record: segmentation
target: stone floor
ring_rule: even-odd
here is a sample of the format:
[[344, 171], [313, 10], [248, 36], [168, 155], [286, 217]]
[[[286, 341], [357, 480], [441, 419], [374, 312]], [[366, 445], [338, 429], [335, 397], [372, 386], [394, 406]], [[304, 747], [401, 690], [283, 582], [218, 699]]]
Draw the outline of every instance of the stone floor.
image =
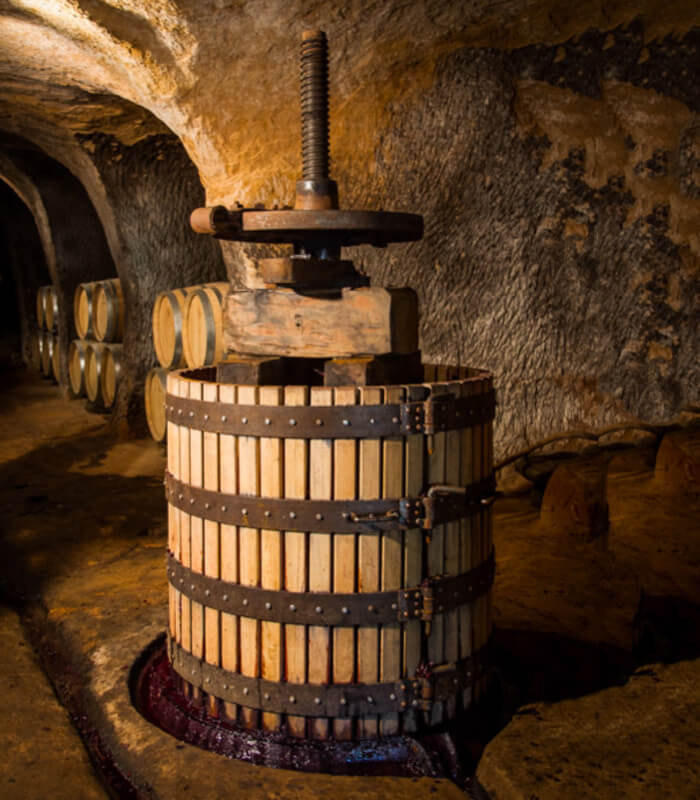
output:
[[[127, 676], [135, 657], [166, 625], [164, 500], [162, 490], [163, 448], [149, 441], [114, 441], [103, 418], [87, 413], [79, 401], [64, 401], [56, 387], [20, 373], [3, 375], [5, 390], [0, 398], [0, 590], [19, 615], [7, 609], [0, 661], [11, 684], [0, 729], [2, 797], [100, 797], [105, 790], [115, 797], [214, 798], [243, 792], [250, 798], [296, 798], [306, 795], [376, 798], [461, 797], [462, 791], [447, 780], [337, 777], [273, 770], [228, 760], [180, 743], [145, 722], [129, 703]], [[482, 797], [526, 799], [700, 797], [698, 696], [700, 692], [700, 501], [696, 495], [676, 492], [655, 478], [646, 453], [634, 450], [614, 459], [608, 480], [611, 526], [607, 539], [587, 543], [543, 524], [527, 492], [500, 500], [496, 506], [497, 579], [494, 591], [495, 641], [503, 700], [489, 730], [473, 739], [478, 778], [472, 790]], [[106, 789], [101, 791], [74, 730], [86, 744]], [[36, 647], [44, 673], [31, 653]]]

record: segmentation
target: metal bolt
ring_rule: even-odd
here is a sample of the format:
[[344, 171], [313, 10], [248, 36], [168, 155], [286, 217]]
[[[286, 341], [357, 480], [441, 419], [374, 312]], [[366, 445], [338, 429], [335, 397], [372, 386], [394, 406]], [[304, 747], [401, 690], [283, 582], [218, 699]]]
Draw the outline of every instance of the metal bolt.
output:
[[181, 500], [185, 497], [184, 496], [182, 493], [178, 495], [178, 499]]
[[343, 419], [342, 424], [345, 426], [350, 426], [350, 420], [346, 419]]
[[315, 611], [319, 614], [323, 613], [323, 610], [321, 606], [316, 606]]
[[271, 423], [271, 419], [269, 418], [265, 418], [264, 420], [264, 424], [266, 425], [270, 425]]
[[221, 509], [222, 512], [226, 512], [227, 510], [227, 506], [222, 504]]
[[371, 604], [369, 605], [367, 611], [371, 613], [375, 611], [375, 609], [374, 605]]
[[316, 418], [315, 423], [317, 426], [321, 426], [324, 424], [322, 419], [317, 419]]
[[397, 610], [398, 608], [398, 604], [396, 603], [392, 603], [391, 608], [393, 610]]
[[374, 700], [372, 696], [367, 696], [367, 702], [371, 704], [375, 701]]
[[222, 686], [223, 689], [226, 690], [229, 688], [228, 684], [226, 683], [225, 682]]
[[271, 512], [269, 510], [265, 510], [264, 512], [264, 516], [268, 518], [271, 516]]
[[178, 409], [178, 415], [180, 415], [181, 416], [183, 412], [182, 413], [182, 409]]
[[405, 709], [407, 705], [406, 701], [401, 701], [400, 706], [400, 707]]
[[340, 702], [341, 705], [345, 705], [347, 704], [347, 700], [345, 697], [341, 697]]
[[204, 681], [207, 684], [209, 684], [211, 681], [210, 677], [206, 677]]
[[289, 514], [289, 518], [291, 519], [295, 519], [297, 515], [296, 514], [294, 511], [290, 511]]
[[418, 700], [416, 699], [415, 698], [412, 702], [412, 706], [417, 707], [418, 705]]
[[389, 696], [389, 699], [393, 701], [397, 700], [396, 699], [396, 695], [393, 693], [392, 692]]
[[318, 512], [315, 516], [316, 520], [320, 520], [319, 521], [323, 519], [323, 515], [319, 513]]
[[375, 417], [374, 419], [373, 417], [369, 419], [370, 424], [375, 424]]
[[224, 602], [228, 601], [229, 600], [229, 596], [228, 594], [224, 594], [222, 598]]
[[205, 596], [208, 597], [211, 595], [211, 591], [208, 589], [206, 589], [205, 592]]
[[204, 420], [207, 421], [209, 420], [209, 414], [205, 413], [204, 416]]
[[224, 422], [228, 421], [227, 420], [226, 414], [221, 416], [221, 421]]
[[349, 608], [347, 607], [342, 607], [341, 612], [345, 615], [349, 614]]
[[291, 604], [290, 603], [289, 608], [292, 612], [294, 612], [296, 611], [296, 607], [295, 604]]
[[241, 420], [242, 424], [247, 424], [248, 422], [248, 418], [243, 416]]
[[248, 695], [249, 693], [249, 689], [248, 687], [244, 687], [243, 689], [243, 693], [244, 695]]
[[205, 502], [205, 509], [209, 509], [210, 508], [210, 504], [209, 502]]
[[268, 610], [270, 610], [272, 606], [270, 602], [269, 601], [265, 603], [265, 608]]
[[249, 600], [247, 598], [243, 598], [242, 600], [242, 604], [243, 606], [247, 606], [249, 604]]
[[315, 704], [320, 705], [321, 703], [322, 702], [320, 697], [315, 697], [314, 700]]
[[265, 692], [263, 696], [265, 700], [270, 700], [270, 694]]
[[293, 704], [297, 701], [296, 700], [295, 696], [291, 695], [289, 697], [289, 702]]
[[292, 426], [296, 426], [297, 422], [296, 419], [290, 419], [289, 421], [289, 425]]
[[392, 423], [397, 424], [399, 423], [399, 418], [397, 417], [393, 417], [392, 419]]
[[195, 501], [194, 498], [190, 498], [190, 505], [194, 505]]
[[343, 519], [347, 519], [346, 520], [350, 518], [350, 516], [349, 512], [342, 512], [342, 515]]
[[241, 513], [243, 516], [247, 516], [248, 512], [248, 510], [247, 508], [243, 508], [241, 509]]
[[191, 583], [190, 588], [191, 591], [195, 591], [195, 586], [196, 585], [192, 584]]

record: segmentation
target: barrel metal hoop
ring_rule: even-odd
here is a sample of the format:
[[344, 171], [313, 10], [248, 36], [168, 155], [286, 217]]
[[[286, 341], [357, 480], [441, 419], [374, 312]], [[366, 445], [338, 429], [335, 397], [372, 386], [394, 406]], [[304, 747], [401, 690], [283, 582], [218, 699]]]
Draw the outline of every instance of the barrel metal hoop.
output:
[[452, 394], [435, 395], [423, 401], [381, 405], [355, 406], [275, 406], [243, 405], [199, 400], [166, 394], [166, 412], [168, 421], [181, 426], [205, 432], [258, 437], [317, 439], [343, 439], [395, 437], [424, 433], [428, 435], [486, 424], [493, 420], [495, 408], [495, 394], [493, 390], [483, 394], [456, 398]]
[[407, 498], [356, 500], [311, 500], [227, 494], [186, 484], [166, 471], [165, 480], [166, 500], [174, 507], [199, 518], [224, 524], [254, 528], [306, 532], [349, 533], [379, 533], [391, 530], [426, 529], [473, 515], [483, 509], [484, 503], [496, 487], [493, 475], [470, 485], [460, 494], [441, 494]]
[[310, 624], [316, 626], [346, 627], [391, 624], [417, 619], [429, 623], [436, 614], [447, 613], [486, 594], [492, 586], [494, 575], [494, 559], [493, 552], [486, 560], [468, 572], [458, 575], [432, 577], [416, 587], [372, 593], [293, 592], [259, 588], [221, 580], [192, 570], [179, 562], [172, 554], [168, 554], [168, 580], [175, 590], [204, 607], [249, 618], [288, 624]]
[[168, 635], [168, 653], [172, 667], [188, 683], [219, 699], [239, 705], [268, 712], [300, 716], [346, 718], [377, 714], [398, 713], [416, 709], [428, 711], [434, 702], [443, 702], [458, 695], [470, 687], [486, 672], [488, 664], [488, 644], [469, 657], [431, 669], [422, 669], [420, 677], [376, 684], [334, 684], [326, 685], [277, 682], [229, 671], [203, 661], [188, 652]]
[[182, 359], [183, 353], [183, 327], [182, 310], [177, 302], [171, 292], [166, 292], [166, 297], [170, 306], [173, 317], [173, 326], [174, 340], [172, 357], [170, 363], [164, 366], [167, 368], [177, 368]]

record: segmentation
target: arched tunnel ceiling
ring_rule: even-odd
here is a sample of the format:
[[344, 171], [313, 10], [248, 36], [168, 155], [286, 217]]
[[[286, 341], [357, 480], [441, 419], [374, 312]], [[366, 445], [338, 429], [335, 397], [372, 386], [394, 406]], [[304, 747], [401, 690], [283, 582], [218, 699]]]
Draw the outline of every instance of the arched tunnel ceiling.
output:
[[2, 0], [0, 7], [0, 126], [37, 140], [96, 131], [112, 134], [127, 144], [163, 129], [151, 114], [178, 135], [198, 169], [210, 203], [239, 197], [246, 202], [289, 199], [298, 168], [297, 91], [296, 57], [299, 34], [304, 27], [324, 27], [330, 37], [333, 104], [334, 157], [342, 174], [354, 163], [372, 159], [376, 132], [384, 128], [391, 98], [420, 91], [433, 82], [435, 64], [441, 56], [465, 45], [511, 49], [538, 42], [555, 43], [569, 39], [589, 28], [612, 29], [642, 15], [648, 39], [684, 33], [692, 22], [692, 4], [682, 0], [670, 3], [657, 0], [572, 4], [567, 0], [471, 0], [435, 2], [376, 2], [357, 0], [342, 4], [257, 0], [248, 3], [229, 0], [110, 0]]

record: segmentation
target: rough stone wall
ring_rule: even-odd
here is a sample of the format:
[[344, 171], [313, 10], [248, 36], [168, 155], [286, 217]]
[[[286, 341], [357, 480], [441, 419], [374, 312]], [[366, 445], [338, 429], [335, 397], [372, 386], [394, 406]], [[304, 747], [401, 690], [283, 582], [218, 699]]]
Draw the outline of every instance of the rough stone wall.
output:
[[125, 144], [113, 136], [95, 134], [80, 137], [81, 147], [88, 152], [99, 173], [105, 192], [105, 198], [117, 223], [120, 251], [117, 267], [123, 290], [126, 310], [122, 373], [113, 417], [115, 425], [121, 426], [122, 422], [137, 432], [144, 428], [143, 390], [146, 373], [156, 362], [152, 339], [151, 314], [156, 295], [164, 290], [223, 278], [225, 274], [220, 249], [212, 239], [194, 236], [189, 226], [189, 213], [205, 200], [196, 169], [176, 137], [166, 134], [151, 135], [132, 144]]
[[[413, 3], [353, 0], [341, 5], [261, 0], [241, 2], [165, 0], [137, 7], [123, 0], [96, 4], [57, 0], [51, 10], [0, 12], [0, 110], [4, 126], [39, 143], [83, 179], [103, 226], [118, 268], [125, 258], [139, 263], [123, 274], [153, 270], [164, 254], [156, 234], [162, 219], [141, 217], [149, 205], [161, 209], [171, 185], [178, 200], [164, 209], [174, 227], [200, 200], [178, 186], [178, 171], [146, 156], [149, 136], [166, 135], [144, 108], [167, 125], [179, 139], [197, 169], [209, 203], [290, 203], [298, 171], [297, 40], [304, 27], [324, 27], [331, 43], [332, 154], [343, 205], [418, 211], [425, 215], [426, 237], [423, 243], [356, 255], [378, 283], [415, 286], [423, 302], [422, 347], [427, 358], [485, 365], [495, 370], [502, 403], [496, 429], [501, 454], [555, 431], [632, 417], [668, 418], [697, 396], [698, 176], [699, 163], [697, 78], [699, 7], [688, 0], [600, 0], [582, 5], [546, 0], [417, 0]], [[253, 251], [232, 245], [223, 251], [230, 277], [237, 283], [254, 284]], [[136, 379], [119, 399], [135, 417]], [[174, 237], [188, 264], [193, 253], [189, 232]], [[150, 187], [141, 195], [121, 171]]]

